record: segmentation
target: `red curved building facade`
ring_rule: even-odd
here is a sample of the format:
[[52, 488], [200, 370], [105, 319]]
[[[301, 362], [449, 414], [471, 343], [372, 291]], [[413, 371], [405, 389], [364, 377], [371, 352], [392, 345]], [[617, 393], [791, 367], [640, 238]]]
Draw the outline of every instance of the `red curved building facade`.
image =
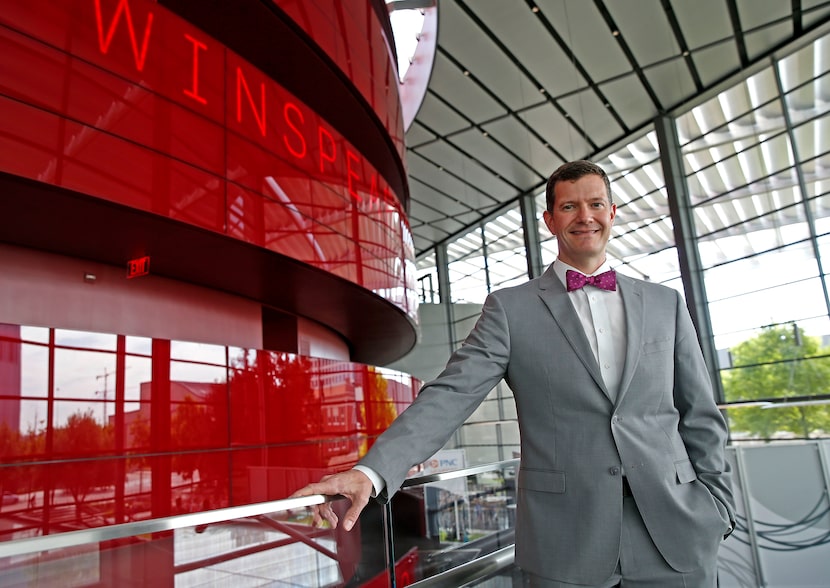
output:
[[395, 415], [413, 400], [418, 384], [410, 376], [377, 367], [401, 357], [415, 345], [417, 328], [412, 239], [408, 228], [402, 117], [391, 31], [383, 2], [296, 1], [3, 0], [0, 5], [0, 481], [4, 495], [0, 541], [279, 498], [323, 473], [351, 467]]

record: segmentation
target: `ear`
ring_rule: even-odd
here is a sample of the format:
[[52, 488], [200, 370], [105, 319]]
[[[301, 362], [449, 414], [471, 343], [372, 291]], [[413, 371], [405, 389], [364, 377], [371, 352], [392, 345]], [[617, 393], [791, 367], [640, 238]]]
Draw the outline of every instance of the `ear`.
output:
[[553, 214], [546, 210], [543, 213], [543, 219], [547, 228], [553, 236], [557, 236], [554, 228]]

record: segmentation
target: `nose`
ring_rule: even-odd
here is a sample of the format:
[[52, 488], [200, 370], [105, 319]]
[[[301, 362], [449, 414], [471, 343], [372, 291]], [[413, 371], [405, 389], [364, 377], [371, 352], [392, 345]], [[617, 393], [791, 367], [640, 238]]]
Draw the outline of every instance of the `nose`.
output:
[[580, 221], [585, 222], [589, 221], [593, 219], [593, 210], [589, 204], [583, 204], [578, 207], [578, 217]]

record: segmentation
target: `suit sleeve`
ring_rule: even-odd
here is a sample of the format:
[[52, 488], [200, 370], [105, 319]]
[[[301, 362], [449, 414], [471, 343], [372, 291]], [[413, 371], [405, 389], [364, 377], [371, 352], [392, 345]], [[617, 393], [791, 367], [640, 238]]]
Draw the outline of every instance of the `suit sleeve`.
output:
[[709, 377], [693, 324], [685, 304], [677, 292], [674, 402], [680, 414], [679, 431], [699, 480], [708, 488], [734, 526], [735, 518], [730, 466], [726, 459], [725, 448], [728, 437], [726, 423], [715, 402]]
[[477, 323], [460, 348], [453, 354], [444, 370], [433, 380], [423, 386], [414, 402], [396, 418], [390, 426], [377, 440], [370, 451], [358, 464], [373, 469], [384, 480], [385, 488], [378, 498], [388, 500], [399, 489], [411, 467], [423, 462], [441, 448], [460, 425], [468, 418], [503, 377], [506, 371], [510, 350], [508, 322], [505, 310], [497, 297], [491, 294], [487, 299]]

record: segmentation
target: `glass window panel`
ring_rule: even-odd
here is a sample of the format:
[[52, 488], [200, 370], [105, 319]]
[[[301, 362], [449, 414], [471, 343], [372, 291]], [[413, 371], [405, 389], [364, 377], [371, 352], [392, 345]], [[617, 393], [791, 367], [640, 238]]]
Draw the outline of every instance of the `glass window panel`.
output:
[[482, 303], [486, 297], [488, 291], [483, 257], [478, 257], [470, 262], [456, 262], [449, 264], [448, 270], [451, 286], [452, 302]]
[[152, 381], [152, 362], [151, 358], [133, 356], [127, 355], [125, 359], [124, 386], [124, 392], [126, 401], [149, 400], [150, 394], [149, 387]]
[[[36, 434], [44, 432], [47, 428], [48, 406], [48, 400], [20, 400], [20, 424], [19, 431], [23, 434]], [[38, 446], [30, 448], [30, 452], [35, 453], [43, 453], [42, 437]]]
[[783, 222], [793, 222], [803, 220], [800, 206], [801, 196], [796, 176], [795, 170], [790, 170], [774, 178], [766, 178], [756, 183], [744, 186], [732, 192], [721, 194], [719, 198], [695, 206], [695, 220], [697, 235], [705, 235], [750, 219], [755, 219], [770, 212], [790, 208], [786, 214], [792, 220]]
[[[820, 339], [802, 334], [797, 340], [794, 335], [796, 327], [801, 332], [801, 324], [787, 324], [760, 330], [750, 341], [732, 349], [735, 364], [731, 369], [721, 372], [727, 399], [731, 401], [801, 397], [826, 393], [826, 376], [830, 367], [830, 356], [822, 351]], [[786, 406], [769, 406], [765, 409], [786, 410]]]
[[608, 254], [622, 260], [629, 259], [640, 255], [658, 252], [674, 245], [673, 228], [667, 217], [652, 219], [645, 219], [641, 222], [625, 222], [618, 212], [612, 232], [612, 238], [608, 246]]
[[48, 394], [49, 355], [48, 347], [41, 345], [21, 344], [21, 354], [20, 389], [16, 392], [22, 396], [45, 398]]
[[115, 369], [116, 357], [114, 353], [55, 348], [55, 398], [94, 399], [102, 402], [105, 398], [114, 399], [115, 381]]
[[705, 135], [713, 136], [718, 128], [724, 128], [728, 118], [716, 96], [677, 118], [677, 126], [680, 144], [685, 147], [693, 140]]
[[[812, 123], [814, 119], [823, 120], [830, 107], [830, 103], [827, 99], [830, 95], [830, 75], [825, 75], [821, 78], [810, 82], [786, 95], [785, 99], [790, 119], [795, 126], [803, 122]], [[827, 151], [824, 149], [817, 152]], [[806, 155], [801, 154], [805, 159]]]
[[[665, 284], [680, 277], [680, 268], [676, 248], [672, 247], [652, 254], [636, 256], [624, 260], [624, 264], [614, 268], [620, 273], [644, 280]], [[679, 289], [682, 291], [682, 284]]]
[[61, 346], [115, 351], [117, 336], [113, 334], [59, 329], [55, 329], [55, 344]]
[[[790, 207], [751, 220], [744, 223], [732, 223], [723, 228], [709, 234], [698, 242], [702, 266], [706, 268], [725, 262], [748, 256], [809, 238], [809, 228], [803, 216], [803, 208], [799, 205]], [[697, 219], [702, 214], [712, 217], [717, 216], [719, 222], [728, 223], [734, 220], [734, 211], [729, 209], [729, 204], [723, 205], [717, 202], [697, 212]]]
[[[694, 157], [689, 155], [685, 159], [696, 161], [696, 171], [691, 175], [687, 177], [687, 183], [690, 201], [694, 204], [715, 198], [729, 191], [729, 188], [717, 167], [713, 165], [711, 158], [702, 158], [697, 153]], [[701, 163], [705, 163], [707, 167], [697, 167], [697, 163]], [[708, 160], [703, 162], [702, 159]]]
[[772, 135], [783, 132], [785, 122], [781, 102], [776, 99], [764, 105], [760, 108], [742, 115], [732, 120], [684, 147], [684, 152], [689, 156], [695, 156], [686, 160], [686, 172], [691, 173], [697, 167], [717, 162], [751, 144], [756, 144]]
[[[794, 134], [799, 157], [803, 160], [812, 160], [816, 157], [824, 155], [830, 150], [830, 138], [828, 138], [828, 130], [830, 130], [830, 116], [825, 116], [801, 125], [794, 129]], [[805, 173], [817, 171], [814, 166], [807, 163]]]
[[185, 382], [218, 383], [225, 382], [227, 373], [225, 366], [208, 365], [200, 363], [196, 363], [176, 361], [171, 361], [170, 368], [170, 381]]
[[804, 173], [807, 192], [810, 196], [814, 196], [823, 195], [830, 192], [830, 183], [827, 178], [830, 177], [830, 154], [825, 154], [813, 160], [802, 163], [802, 169]]
[[[825, 315], [813, 318], [805, 318], [798, 321], [798, 327], [803, 330], [803, 335], [820, 338], [822, 348], [830, 347], [830, 316]], [[824, 393], [830, 393], [830, 389], [824, 391]], [[823, 349], [819, 352], [824, 353]]]
[[772, 68], [767, 68], [728, 89], [699, 106], [678, 117], [677, 126], [680, 142], [685, 149], [690, 147], [689, 143], [704, 135], [708, 135], [708, 141], [713, 144], [729, 137], [726, 123], [762, 105], [770, 103], [777, 95], [777, 86]]
[[781, 59], [778, 64], [782, 87], [786, 93], [807, 81], [818, 77], [830, 70], [830, 61], [826, 57], [830, 51], [830, 41], [826, 35], [792, 54]]
[[417, 285], [419, 300], [426, 303], [438, 303], [440, 300], [438, 273], [434, 249], [430, 253], [418, 259], [416, 263], [417, 273]]
[[489, 421], [480, 423], [468, 423], [463, 426], [463, 436], [465, 444], [493, 446], [498, 447], [498, 434], [497, 425]]
[[125, 339], [125, 348], [127, 353], [150, 356], [152, 353], [152, 338], [144, 337], [126, 336]]
[[460, 238], [447, 245], [448, 265], [448, 275], [450, 286], [452, 302], [483, 302], [488, 293], [487, 280], [487, 274], [485, 268], [486, 260], [483, 253], [483, 246], [481, 230], [476, 228]]
[[194, 361], [224, 365], [226, 361], [226, 347], [218, 345], [191, 342], [175, 341], [171, 341], [171, 359]]
[[710, 303], [736, 296], [767, 289], [783, 284], [816, 277], [818, 269], [812, 247], [809, 243], [802, 243], [790, 247], [720, 265], [705, 271], [704, 276], [707, 294]]
[[109, 450], [113, 448], [112, 434], [105, 431], [110, 415], [114, 413], [112, 401], [107, 407], [103, 401], [64, 400], [54, 401], [53, 426], [56, 430], [54, 443], [56, 452], [78, 455], [94, 454], [97, 448], [104, 450]]
[[[501, 444], [519, 445], [520, 441], [520, 434], [518, 424], [517, 422], [503, 421], [505, 422], [500, 423], [501, 431]], [[505, 459], [509, 459], [513, 456], [509, 455], [505, 455]]]
[[458, 260], [469, 256], [474, 253], [481, 251], [482, 245], [481, 230], [477, 227], [451, 242], [447, 246], [447, 255], [450, 262]]
[[514, 284], [522, 283], [528, 280], [528, 270], [520, 209], [516, 207], [483, 225], [487, 256], [487, 270], [489, 274], [490, 291]]
[[[727, 335], [749, 330], [766, 325], [809, 319], [827, 314], [827, 309], [820, 280], [816, 278], [782, 285], [767, 289], [716, 301], [709, 304], [712, 325], [715, 335]], [[721, 341], [717, 347], [723, 346]]]
[[528, 281], [528, 270], [526, 253], [524, 247], [511, 251], [506, 251], [489, 255], [488, 260], [488, 269], [490, 276], [491, 291], [512, 285], [522, 283]]
[[537, 217], [536, 220], [540, 242], [542, 264], [545, 268], [554, 261], [558, 253], [558, 245], [555, 239], [551, 234], [544, 221], [543, 214], [546, 209], [546, 196], [544, 191], [536, 196], [535, 201], [535, 205]]
[[27, 341], [43, 343], [49, 343], [49, 328], [26, 326], [20, 326], [20, 336], [22, 340]]
[[784, 132], [768, 138], [761, 136], [762, 142], [749, 147], [736, 143], [735, 154], [730, 153], [732, 149], [723, 148], [724, 154], [728, 153], [729, 157], [724, 157], [717, 169], [722, 173], [726, 174], [727, 184], [732, 188], [751, 183], [785, 169], [791, 165], [792, 161], [789, 139]]
[[558, 242], [553, 238], [551, 237], [546, 240], [541, 241], [542, 261], [543, 268], [549, 266], [556, 258], [558, 254]]
[[500, 419], [500, 407], [498, 398], [494, 398], [492, 399], [488, 399], [481, 403], [469, 418], [467, 422], [496, 421]]

